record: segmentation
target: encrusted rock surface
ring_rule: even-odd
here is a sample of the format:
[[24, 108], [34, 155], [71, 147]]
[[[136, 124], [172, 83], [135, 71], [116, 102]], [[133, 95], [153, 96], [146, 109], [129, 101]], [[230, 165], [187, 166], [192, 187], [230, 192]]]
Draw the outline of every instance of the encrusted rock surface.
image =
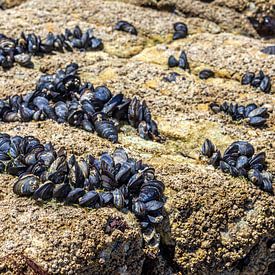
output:
[[[274, 197], [263, 192], [243, 179], [233, 178], [207, 165], [199, 156], [199, 150], [205, 138], [210, 138], [222, 151], [234, 140], [246, 140], [251, 142], [257, 150], [267, 152], [268, 169], [275, 174], [275, 122], [274, 107], [275, 57], [259, 51], [271, 42], [256, 39], [257, 35], [244, 16], [244, 12], [235, 1], [227, 1], [226, 8], [220, 0], [207, 4], [197, 1], [174, 1], [183, 6], [195, 2], [193, 6], [210, 5], [216, 7], [198, 11], [190, 17], [116, 1], [68, 1], [65, 5], [57, 1], [29, 0], [17, 7], [0, 12], [0, 32], [17, 37], [22, 30], [29, 32], [34, 31], [43, 36], [49, 31], [58, 32], [78, 24], [83, 28], [94, 27], [96, 36], [103, 39], [105, 49], [100, 52], [87, 52], [59, 53], [43, 57], [33, 57], [34, 69], [26, 69], [17, 65], [7, 71], [1, 71], [0, 78], [1, 97], [14, 94], [23, 94], [32, 89], [42, 72], [51, 72], [73, 61], [80, 65], [82, 77], [98, 85], [106, 84], [114, 94], [121, 92], [131, 97], [135, 95], [146, 99], [154, 117], [158, 122], [161, 133], [168, 138], [164, 144], [142, 140], [130, 126], [122, 126], [119, 136], [120, 144], [114, 145], [93, 134], [51, 121], [40, 122], [0, 124], [0, 130], [10, 134], [33, 135], [45, 142], [51, 141], [56, 147], [65, 146], [69, 152], [81, 156], [91, 153], [96, 156], [105, 151], [112, 152], [117, 146], [124, 146], [132, 157], [141, 158], [147, 163], [155, 166], [157, 175], [165, 182], [167, 199], [166, 208], [167, 216], [162, 229], [161, 255], [155, 255], [148, 249], [142, 250], [142, 238], [138, 224], [134, 217], [108, 208], [90, 211], [74, 207], [67, 207], [54, 203], [39, 205], [28, 199], [18, 197], [12, 193], [12, 178], [1, 174], [0, 187], [0, 260], [5, 258], [5, 262], [0, 262], [0, 272], [8, 273], [12, 269], [10, 257], [23, 253], [49, 272], [83, 274], [113, 273], [118, 274], [170, 274], [174, 272], [208, 274], [212, 273], [237, 274], [241, 272], [253, 274], [271, 274], [274, 267], [275, 205]], [[221, 104], [224, 100], [246, 103], [266, 104], [272, 112], [264, 129], [253, 129], [244, 122], [234, 122], [224, 114], [213, 115], [208, 109], [208, 104], [214, 100]], [[261, 93], [252, 87], [239, 84], [242, 74], [247, 71], [257, 72], [261, 69], [272, 78], [272, 89], [270, 94]], [[181, 50], [185, 50], [191, 68], [190, 72], [177, 68], [172, 70], [167, 67], [167, 58], [173, 53], [177, 58]], [[124, 233], [118, 230], [110, 234], [105, 233], [105, 227], [109, 217], [120, 216], [129, 226]], [[182, 21], [188, 25], [190, 35], [184, 39], [172, 42], [173, 22]], [[113, 30], [114, 24], [121, 19], [127, 20], [135, 25], [139, 33], [135, 36]], [[215, 77], [207, 80], [199, 80], [198, 71], [210, 67], [215, 73]], [[179, 73], [176, 82], [168, 83], [162, 79], [173, 71]], [[213, 13], [220, 10], [222, 20], [214, 19], [208, 14]], [[154, 1], [161, 5], [172, 1]], [[238, 15], [233, 23], [233, 13]], [[241, 35], [245, 32], [253, 38]], [[248, 1], [239, 1], [247, 5]]]
[[0, 8], [5, 9], [11, 8], [19, 5], [23, 2], [27, 0], [0, 0]]

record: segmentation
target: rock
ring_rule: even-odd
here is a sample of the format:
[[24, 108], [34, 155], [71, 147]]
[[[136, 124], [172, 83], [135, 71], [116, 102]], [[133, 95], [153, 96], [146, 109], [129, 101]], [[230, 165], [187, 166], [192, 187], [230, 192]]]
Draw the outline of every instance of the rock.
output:
[[5, 9], [11, 8], [19, 5], [25, 1], [27, 0], [0, 0], [0, 8]]
[[[12, 179], [7, 176], [1, 176], [1, 198], [0, 229], [2, 233], [0, 239], [0, 261], [3, 266], [2, 270], [14, 272], [18, 269], [23, 271], [25, 266], [31, 269], [25, 257], [28, 258], [40, 267], [51, 274], [93, 274], [98, 273], [105, 274], [125, 272], [132, 274], [141, 272], [144, 255], [142, 248], [142, 239], [138, 224], [134, 219], [132, 215], [125, 215], [113, 209], [86, 210], [82, 208], [65, 206], [49, 203], [40, 205], [35, 204], [32, 200], [23, 198], [17, 198], [12, 193], [10, 187], [5, 184]], [[124, 232], [114, 228], [111, 232], [107, 231], [109, 220], [117, 217], [122, 220], [127, 227]]]
[[[245, 180], [230, 177], [209, 166], [199, 158], [199, 150], [205, 138], [209, 138], [222, 150], [237, 139], [250, 141], [258, 151], [265, 151], [267, 155], [268, 170], [275, 174], [275, 115], [273, 110], [268, 119], [268, 128], [254, 130], [245, 123], [236, 123], [221, 114], [214, 115], [207, 109], [210, 102], [234, 101], [243, 104], [252, 102], [274, 106], [275, 57], [265, 55], [259, 51], [270, 43], [258, 39], [254, 30], [246, 21], [248, 1], [226, 1], [226, 6], [217, 0], [208, 5], [196, 0], [193, 8], [190, 1], [174, 1], [179, 11], [187, 11], [185, 16], [180, 13], [174, 14], [168, 9], [164, 10], [165, 1], [158, 1], [160, 11], [145, 6], [150, 2], [144, 0], [142, 6], [116, 1], [70, 1], [70, 5], [62, 5], [57, 1], [29, 0], [9, 11], [1, 11], [0, 32], [17, 37], [23, 29], [26, 33], [34, 31], [44, 37], [48, 31], [59, 32], [79, 24], [82, 28], [93, 27], [96, 35], [104, 40], [104, 50], [99, 52], [87, 52], [59, 53], [42, 57], [33, 56], [34, 69], [27, 69], [16, 65], [11, 69], [0, 73], [0, 87], [1, 97], [16, 94], [23, 94], [31, 90], [42, 71], [51, 73], [73, 61], [78, 63], [81, 69], [81, 77], [98, 85], [106, 84], [113, 93], [121, 92], [130, 97], [137, 96], [145, 99], [159, 125], [160, 131], [168, 140], [163, 144], [142, 140], [131, 126], [123, 126], [119, 134], [120, 144], [114, 145], [94, 134], [51, 121], [0, 124], [0, 131], [15, 135], [33, 135], [45, 142], [51, 141], [56, 147], [64, 146], [70, 153], [74, 152], [80, 157], [90, 153], [96, 156], [105, 151], [111, 152], [118, 146], [124, 146], [132, 157], [141, 159], [156, 168], [156, 173], [166, 185], [166, 219], [160, 231], [162, 237], [161, 252], [142, 247], [142, 239], [138, 223], [134, 217], [109, 208], [91, 211], [51, 203], [40, 205], [24, 198], [18, 198], [12, 192], [12, 177], [0, 176], [0, 257], [6, 261], [4, 266], [0, 260], [0, 272], [11, 272], [14, 254], [24, 269], [27, 257], [49, 272], [85, 274], [111, 272], [131, 274], [171, 274], [176, 272], [237, 274], [241, 272], [264, 274], [274, 268], [274, 198], [257, 189]], [[243, 73], [250, 70], [256, 73], [261, 69], [272, 78], [271, 94], [262, 93], [250, 86], [242, 86], [240, 80]], [[178, 68], [168, 69], [167, 59], [172, 54], [178, 57], [182, 49], [186, 52], [191, 72]], [[104, 230], [109, 217], [117, 216], [126, 221], [129, 227], [124, 233], [118, 230], [109, 235]], [[188, 24], [189, 35], [183, 39], [172, 42], [173, 24], [179, 20]], [[138, 36], [111, 30], [118, 20], [128, 20], [138, 29]], [[216, 77], [206, 80], [200, 80], [197, 73], [206, 68], [213, 70]], [[178, 72], [177, 80], [171, 83], [161, 80], [171, 72]], [[57, 262], [66, 257], [67, 264]], [[193, 17], [189, 17], [188, 11], [193, 12]], [[157, 1], [151, 1], [153, 8]], [[217, 10], [220, 14], [214, 19]]]

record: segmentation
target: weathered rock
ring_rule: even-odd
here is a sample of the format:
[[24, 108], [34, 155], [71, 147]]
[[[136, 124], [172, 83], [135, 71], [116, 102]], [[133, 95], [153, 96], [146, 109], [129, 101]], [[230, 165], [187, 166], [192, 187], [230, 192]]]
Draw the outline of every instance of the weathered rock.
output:
[[[108, 272], [112, 269], [118, 273], [139, 274], [146, 253], [147, 257], [142, 272], [149, 274], [170, 274], [174, 272], [239, 274], [240, 270], [262, 274], [275, 267], [274, 245], [271, 239], [274, 235], [274, 198], [257, 189], [245, 180], [230, 177], [211, 167], [199, 159], [199, 149], [205, 138], [210, 138], [222, 151], [234, 140], [249, 140], [258, 151], [265, 151], [267, 155], [268, 169], [275, 174], [275, 120], [274, 105], [275, 57], [263, 54], [259, 51], [269, 43], [239, 35], [220, 32], [224, 30], [255, 35], [254, 30], [243, 24], [240, 5], [229, 1], [226, 8], [215, 0], [212, 5], [194, 1], [199, 8], [207, 4], [210, 10], [197, 12], [198, 17], [190, 18], [170, 13], [113, 1], [71, 1], [67, 6], [55, 1], [29, 0], [18, 7], [0, 13], [0, 32], [18, 36], [22, 30], [37, 32], [43, 36], [49, 31], [59, 32], [78, 23], [82, 27], [94, 26], [96, 36], [102, 38], [105, 46], [102, 52], [76, 52], [37, 57], [33, 57], [34, 69], [30, 70], [16, 65], [11, 69], [0, 73], [0, 87], [1, 97], [14, 94], [21, 94], [31, 90], [42, 71], [51, 72], [73, 61], [78, 62], [81, 69], [81, 77], [98, 85], [106, 84], [115, 93], [121, 92], [130, 97], [136, 95], [146, 99], [163, 135], [167, 137], [167, 141], [163, 144], [142, 140], [130, 126], [121, 127], [120, 145], [113, 145], [93, 134], [50, 121], [40, 122], [0, 124], [0, 130], [9, 134], [34, 135], [44, 142], [50, 141], [57, 147], [63, 146], [80, 157], [89, 153], [98, 155], [104, 151], [111, 151], [118, 146], [124, 146], [132, 157], [143, 159], [145, 163], [154, 165], [156, 172], [166, 184], [167, 203], [166, 208], [168, 217], [163, 226], [161, 256], [141, 249], [141, 236], [137, 221], [129, 214], [125, 215], [109, 208], [91, 211], [49, 203], [44, 205], [37, 205], [33, 201], [16, 197], [12, 192], [12, 179], [1, 174], [0, 203], [1, 211], [0, 236], [1, 258], [12, 253], [22, 252], [49, 271], [57, 271], [53, 267], [59, 259], [65, 245], [72, 247], [67, 249], [68, 267], [57, 266], [65, 273], [72, 269], [74, 273]], [[220, 103], [225, 100], [245, 103], [267, 104], [272, 112], [264, 129], [253, 129], [246, 124], [233, 122], [229, 117], [222, 114], [213, 115], [208, 109], [208, 104], [213, 101]], [[241, 86], [240, 80], [243, 73], [250, 70], [256, 73], [261, 69], [272, 78], [271, 94], [264, 94], [249, 86]], [[104, 233], [104, 225], [110, 216], [120, 216], [130, 225], [126, 232], [115, 231], [110, 235]], [[168, 56], [174, 54], [177, 58], [182, 49], [186, 52], [191, 71], [185, 71], [179, 68], [169, 69], [167, 65]], [[187, 38], [172, 42], [173, 24], [178, 21], [186, 22], [191, 33]], [[132, 22], [139, 32], [138, 37], [111, 29], [120, 18]], [[200, 80], [197, 73], [206, 68], [213, 70], [216, 77], [206, 80]], [[180, 73], [175, 82], [166, 82], [161, 79], [173, 71]], [[222, 12], [224, 19], [212, 20], [216, 9]], [[39, 242], [31, 242], [25, 235], [29, 231]], [[128, 243], [130, 255], [127, 259], [123, 251]], [[118, 252], [108, 250], [119, 241]], [[111, 257], [100, 260], [103, 250]], [[226, 23], [231, 20], [235, 22], [232, 29]], [[55, 239], [61, 241], [54, 250]], [[75, 265], [73, 256], [80, 260]], [[60, 234], [59, 230], [66, 230], [66, 234]], [[187, 6], [187, 1], [178, 1]], [[236, 21], [231, 17], [237, 14]]]
[[[142, 247], [142, 239], [138, 224], [134, 219], [132, 215], [124, 215], [117, 211], [108, 208], [90, 211], [77, 207], [64, 206], [50, 203], [44, 204], [35, 204], [31, 199], [19, 198], [12, 194], [11, 185], [7, 185], [7, 181], [12, 181], [10, 177], [1, 175], [1, 189], [0, 198], [1, 202], [0, 225], [0, 230], [5, 233], [0, 235], [0, 272], [7, 272], [11, 268], [14, 273], [16, 270], [16, 264], [18, 255], [23, 254], [32, 260], [43, 269], [51, 274], [109, 274], [126, 272], [131, 274], [141, 272], [142, 265], [144, 258]], [[120, 218], [127, 227], [123, 233], [118, 229], [114, 228], [111, 233], [106, 230], [109, 220], [116, 217]]]
[[19, 5], [25, 1], [27, 0], [0, 0], [0, 8], [5, 9], [11, 8]]
[[223, 5], [223, 6], [216, 5], [213, 3], [206, 3], [198, 0], [194, 1], [184, 0], [166, 0], [156, 1], [152, 0], [146, 1], [137, 1], [133, 0], [133, 3], [144, 5], [149, 5], [155, 7], [159, 9], [166, 9], [177, 10], [180, 12], [189, 16], [202, 18], [214, 23], [218, 24], [223, 31], [244, 34], [257, 37], [257, 34], [247, 18], [242, 14], [238, 12]]

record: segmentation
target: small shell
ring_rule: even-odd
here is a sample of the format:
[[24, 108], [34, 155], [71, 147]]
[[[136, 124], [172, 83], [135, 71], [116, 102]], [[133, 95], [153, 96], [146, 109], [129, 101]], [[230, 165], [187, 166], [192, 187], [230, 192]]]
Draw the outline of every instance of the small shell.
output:
[[135, 27], [130, 23], [126, 21], [122, 20], [117, 22], [114, 28], [116, 30], [127, 32], [133, 35], [137, 35], [138, 33]]
[[199, 78], [202, 79], [207, 79], [213, 77], [214, 77], [215, 73], [211, 70], [209, 69], [205, 69], [199, 72]]
[[179, 64], [178, 60], [172, 55], [170, 57], [169, 55], [168, 61], [168, 65], [170, 68], [175, 67], [177, 67]]
[[253, 72], [248, 72], [244, 74], [241, 80], [241, 84], [244, 85], [252, 84], [251, 83], [253, 79], [254, 79], [255, 75]]
[[214, 144], [208, 139], [206, 139], [203, 144], [201, 150], [201, 151], [204, 156], [211, 157], [215, 151], [216, 149]]

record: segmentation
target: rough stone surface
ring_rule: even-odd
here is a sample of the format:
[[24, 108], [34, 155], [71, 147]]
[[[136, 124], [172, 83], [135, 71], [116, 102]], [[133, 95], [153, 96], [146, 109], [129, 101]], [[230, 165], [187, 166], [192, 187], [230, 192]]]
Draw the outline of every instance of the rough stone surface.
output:
[[11, 8], [19, 5], [25, 1], [27, 0], [0, 0], [0, 8], [5, 9]]
[[[163, 144], [142, 140], [130, 126], [124, 126], [120, 129], [119, 144], [114, 145], [96, 135], [50, 121], [41, 122], [0, 124], [0, 130], [9, 134], [34, 135], [44, 142], [51, 141], [56, 147], [65, 146], [69, 152], [81, 156], [91, 153], [97, 156], [104, 151], [112, 152], [118, 146], [124, 146], [130, 155], [154, 166], [157, 174], [165, 183], [167, 200], [166, 207], [167, 217], [162, 228], [161, 256], [141, 247], [142, 238], [137, 222], [131, 214], [124, 214], [109, 208], [93, 211], [53, 204], [36, 205], [33, 201], [16, 197], [12, 192], [12, 177], [1, 175], [0, 188], [0, 257], [22, 252], [38, 263], [49, 272], [67, 272], [72, 269], [74, 273], [107, 273], [113, 269], [116, 274], [170, 274], [174, 273], [225, 274], [271, 274], [274, 267], [275, 205], [274, 197], [261, 191], [243, 179], [233, 178], [209, 166], [199, 155], [199, 150], [205, 138], [210, 138], [222, 151], [234, 140], [246, 140], [252, 143], [257, 150], [267, 152], [268, 169], [275, 174], [275, 86], [275, 57], [261, 53], [260, 49], [272, 43], [241, 35], [244, 31], [256, 37], [253, 28], [242, 21], [244, 13], [236, 1], [228, 1], [226, 7], [218, 0], [209, 5], [195, 0], [197, 6], [216, 7], [198, 11], [193, 17], [177, 15], [168, 11], [160, 11], [127, 3], [111, 1], [70, 1], [65, 5], [55, 1], [29, 0], [18, 7], [0, 12], [0, 32], [18, 36], [22, 30], [37, 32], [43, 36], [49, 31], [59, 32], [78, 23], [82, 28], [95, 27], [95, 35], [103, 39], [105, 47], [102, 52], [79, 52], [59, 54], [42, 57], [33, 57], [34, 69], [28, 69], [17, 66], [0, 74], [0, 89], [1, 97], [29, 92], [42, 72], [52, 72], [72, 61], [80, 63], [82, 78], [98, 85], [106, 84], [114, 93], [122, 92], [129, 97], [136, 95], [146, 100], [159, 125], [160, 131], [168, 140]], [[213, 101], [221, 103], [225, 100], [246, 104], [252, 102], [266, 105], [271, 112], [266, 129], [253, 129], [244, 121], [234, 122], [224, 114], [213, 115], [208, 109], [208, 104]], [[251, 87], [239, 84], [242, 74], [247, 71], [257, 72], [261, 69], [272, 78], [272, 89], [270, 94], [265, 94]], [[177, 58], [181, 50], [185, 50], [190, 64], [190, 72], [179, 69], [168, 69], [167, 58], [173, 53]], [[120, 216], [130, 225], [125, 233], [116, 231], [109, 235], [103, 231], [109, 216]], [[172, 24], [177, 21], [186, 22], [191, 33], [187, 38], [172, 42]], [[111, 30], [118, 19], [126, 19], [136, 26], [139, 33], [137, 37], [125, 33]], [[210, 67], [215, 73], [215, 78], [200, 81], [198, 71]], [[176, 82], [168, 83], [162, 79], [172, 71], [179, 72]], [[221, 20], [215, 20], [209, 14], [217, 9], [224, 15]], [[65, 252], [69, 263], [58, 261]], [[232, 18], [233, 13], [238, 15], [233, 24], [226, 25]], [[183, 5], [190, 5], [191, 1], [177, 1]], [[30, 232], [35, 241], [31, 241], [26, 232]], [[1, 267], [0, 272], [9, 268], [7, 262], [5, 267]], [[102, 260], [102, 255], [108, 255]]]

